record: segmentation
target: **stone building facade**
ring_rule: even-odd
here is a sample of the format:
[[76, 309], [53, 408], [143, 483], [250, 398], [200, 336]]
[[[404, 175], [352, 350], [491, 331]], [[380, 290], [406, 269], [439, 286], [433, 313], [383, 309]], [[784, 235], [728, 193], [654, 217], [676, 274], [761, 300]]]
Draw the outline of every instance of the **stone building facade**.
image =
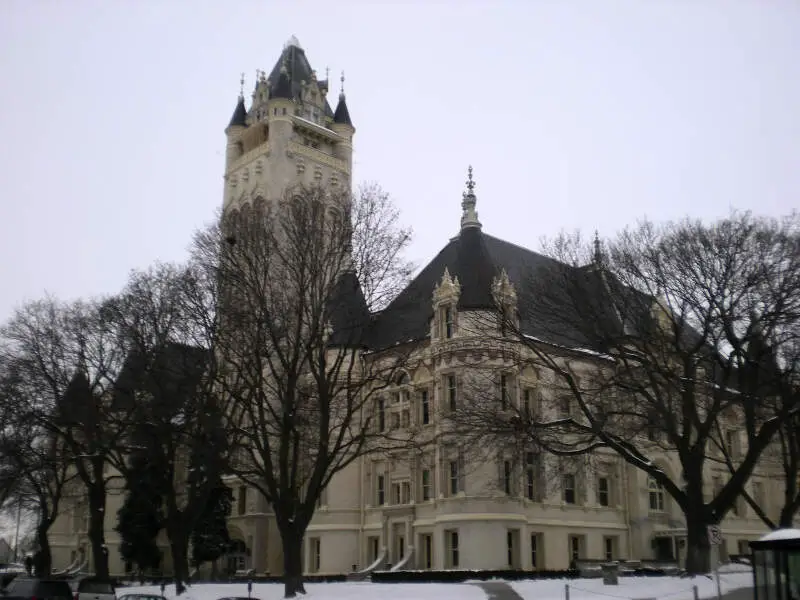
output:
[[[306, 573], [344, 573], [376, 566], [412, 569], [564, 569], [575, 559], [682, 559], [686, 529], [680, 511], [655, 481], [612, 455], [597, 457], [591, 466], [574, 463], [565, 468], [554, 459], [512, 461], [502, 456], [480, 462], [466, 450], [441, 444], [412, 455], [364, 456], [336, 475], [325, 492], [304, 541]], [[515, 405], [547, 415], [570, 409], [557, 404], [547, 376], [530, 368], [519, 370], [497, 346], [496, 336], [485, 336], [480, 324], [499, 296], [513, 302], [519, 283], [550, 259], [485, 233], [477, 213], [477, 199], [471, 172], [462, 197], [460, 231], [375, 320], [371, 327], [372, 360], [380, 360], [381, 349], [408, 345], [408, 366], [382, 397], [380, 426], [400, 429], [412, 427], [432, 435], [445, 425], [447, 412], [459, 404], [474, 365], [492, 364], [502, 375], [500, 393]], [[248, 205], [278, 197], [293, 183], [313, 184], [346, 189], [351, 185], [354, 128], [342, 89], [335, 110], [327, 103], [329, 81], [317, 78], [296, 38], [290, 39], [270, 73], [259, 73], [249, 110], [241, 94], [226, 132], [227, 140], [223, 210], [245, 210]], [[235, 500], [228, 528], [236, 545], [221, 567], [275, 574], [282, 570], [281, 542], [267, 503], [255, 491], [230, 480]], [[78, 497], [52, 529], [55, 566], [62, 569], [88, 552], [86, 507]], [[744, 553], [746, 541], [759, 538], [765, 527], [743, 501], [723, 522], [724, 554]], [[106, 527], [111, 572], [120, 575], [127, 571], [118, 553], [119, 538], [113, 530], [122, 497], [117, 489], [109, 496]], [[751, 495], [771, 513], [783, 485], [764, 468], [749, 482]], [[678, 468], [665, 454], [661, 466], [673, 476]], [[709, 493], [725, 474], [709, 473]], [[168, 546], [164, 538], [165, 569], [169, 571]]]

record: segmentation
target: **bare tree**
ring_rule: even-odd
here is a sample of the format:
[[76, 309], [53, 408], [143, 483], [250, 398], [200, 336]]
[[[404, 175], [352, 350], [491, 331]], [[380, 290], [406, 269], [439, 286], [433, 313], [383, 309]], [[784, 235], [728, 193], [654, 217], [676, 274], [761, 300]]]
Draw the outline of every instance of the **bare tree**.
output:
[[62, 303], [52, 297], [22, 306], [1, 331], [8, 355], [15, 361], [26, 382], [28, 417], [51, 436], [62, 451], [61, 456], [86, 489], [89, 511], [89, 534], [95, 572], [100, 577], [108, 577], [108, 561], [104, 529], [105, 507], [109, 475], [106, 468], [111, 451], [127, 420], [111, 412], [107, 401], [109, 384], [119, 367], [122, 356], [115, 331], [103, 319], [97, 303], [89, 302]]
[[321, 493], [333, 477], [365, 452], [409, 444], [408, 439], [392, 439], [371, 424], [373, 395], [391, 382], [405, 355], [404, 351], [387, 352], [379, 359], [366, 352], [370, 322], [370, 307], [381, 306], [412, 270], [400, 257], [409, 239], [408, 232], [397, 228], [397, 214], [388, 198], [374, 187], [354, 196], [318, 188], [291, 188], [282, 200], [272, 205], [257, 201], [254, 206], [224, 215], [220, 223], [197, 236], [193, 261], [220, 285], [219, 327], [213, 347], [223, 366], [218, 383], [223, 394], [231, 398], [240, 425], [235, 439], [237, 459], [233, 467], [234, 474], [262, 493], [273, 509], [282, 540], [287, 598], [302, 592], [302, 541]]
[[50, 574], [52, 566], [52, 554], [49, 541], [49, 530], [59, 515], [72, 478], [69, 462], [63, 441], [49, 432], [31, 412], [31, 391], [27, 386], [20, 370], [6, 355], [0, 358], [0, 507], [12, 503], [17, 510], [24, 509], [36, 515], [35, 540], [38, 547], [36, 569], [39, 574]]
[[[782, 500], [779, 506], [777, 517], [769, 509], [763, 481], [757, 483], [760, 494], [751, 493], [746, 487], [742, 491], [742, 497], [760, 519], [771, 529], [792, 527], [795, 516], [800, 508], [800, 415], [793, 414], [782, 420], [776, 439], [763, 453], [761, 462], [780, 474], [783, 483]], [[769, 389], [764, 402], [776, 402], [779, 411], [781, 406], [792, 408], [800, 405], [800, 338], [794, 337], [790, 340], [784, 340], [780, 360], [766, 353], [763, 368], [765, 383]], [[740, 452], [740, 440], [718, 428], [715, 440], [719, 460], [731, 473], [735, 472]]]
[[226, 469], [227, 451], [227, 432], [224, 426], [224, 412], [215, 385], [216, 361], [206, 334], [214, 336], [213, 286], [203, 285], [195, 272], [184, 266], [160, 264], [146, 271], [132, 273], [125, 290], [105, 303], [103, 311], [125, 341], [127, 356], [114, 388], [114, 410], [131, 417], [125, 442], [116, 446], [115, 465], [124, 475], [128, 472], [128, 461], [137, 453], [154, 465], [158, 465], [159, 479], [156, 483], [164, 497], [164, 524], [170, 544], [177, 593], [182, 593], [189, 578], [188, 546], [191, 533], [204, 513], [211, 494]]
[[[551, 393], [550, 410], [537, 413], [520, 410], [504, 419], [493, 419], [496, 427], [556, 454], [590, 452], [606, 447], [653, 478], [672, 498], [685, 515], [687, 534], [686, 569], [693, 574], [709, 570], [707, 526], [717, 524], [734, 505], [765, 449], [772, 443], [782, 424], [797, 410], [795, 394], [774, 402], [774, 368], [787, 365], [782, 352], [796, 335], [800, 303], [800, 252], [797, 215], [778, 221], [735, 215], [711, 225], [688, 221], [656, 227], [648, 222], [622, 233], [605, 254], [597, 241], [593, 250], [577, 237], [563, 236], [548, 248], [556, 260], [517, 278], [513, 306], [498, 298], [494, 329], [500, 339], [513, 339], [521, 348], [519, 365], [538, 369]], [[704, 495], [704, 480], [727, 431], [735, 431], [742, 441], [727, 481]], [[679, 466], [673, 474], [663, 467], [664, 457]]]

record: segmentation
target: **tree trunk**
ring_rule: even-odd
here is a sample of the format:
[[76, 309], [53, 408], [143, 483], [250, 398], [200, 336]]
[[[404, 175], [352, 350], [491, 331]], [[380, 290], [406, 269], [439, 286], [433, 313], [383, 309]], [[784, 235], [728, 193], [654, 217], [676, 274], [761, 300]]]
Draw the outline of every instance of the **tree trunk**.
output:
[[707, 529], [709, 524], [703, 517], [702, 510], [697, 510], [696, 514], [686, 515], [687, 533], [686, 562], [685, 568], [689, 575], [698, 575], [710, 573], [710, 546]]
[[289, 527], [281, 531], [284, 565], [284, 598], [294, 598], [298, 593], [302, 594], [306, 593], [303, 583], [303, 563], [302, 556], [304, 531], [299, 531], [295, 528]]
[[167, 531], [170, 543], [173, 563], [174, 577], [176, 588], [176, 595], [182, 594], [186, 589], [185, 585], [188, 580], [189, 571], [188, 552], [188, 535], [180, 523], [173, 522], [167, 525]]
[[215, 559], [211, 561], [211, 572], [210, 577], [212, 581], [217, 581], [218, 577], [218, 559]]
[[38, 550], [35, 555], [34, 566], [35, 575], [38, 577], [50, 577], [52, 570], [52, 554], [48, 534], [50, 524], [48, 521], [44, 521], [38, 525], [36, 532], [36, 537], [38, 546]]
[[104, 535], [106, 495], [104, 483], [96, 484], [89, 489], [89, 511], [90, 515], [88, 536], [91, 544], [95, 576], [102, 579], [107, 579], [109, 576], [108, 559], [108, 552], [105, 543]]
[[796, 500], [792, 502], [784, 505], [781, 511], [778, 526], [778, 528], [792, 528], [794, 523], [794, 518], [797, 512], [797, 502]]

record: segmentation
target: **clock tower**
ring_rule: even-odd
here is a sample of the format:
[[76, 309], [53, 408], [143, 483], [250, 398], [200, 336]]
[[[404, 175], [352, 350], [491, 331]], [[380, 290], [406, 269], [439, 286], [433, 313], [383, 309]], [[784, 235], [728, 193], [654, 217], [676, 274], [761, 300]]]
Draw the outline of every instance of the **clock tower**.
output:
[[318, 79], [297, 39], [292, 35], [270, 73], [259, 71], [249, 107], [245, 103], [243, 89], [240, 94], [230, 122], [225, 131], [227, 138], [223, 211], [238, 210], [257, 201], [271, 202], [280, 198], [288, 187], [299, 184], [324, 186], [336, 191], [350, 188], [352, 168], [352, 140], [355, 132], [345, 100], [343, 74], [336, 109], [332, 110], [327, 98], [329, 87], [328, 78]]

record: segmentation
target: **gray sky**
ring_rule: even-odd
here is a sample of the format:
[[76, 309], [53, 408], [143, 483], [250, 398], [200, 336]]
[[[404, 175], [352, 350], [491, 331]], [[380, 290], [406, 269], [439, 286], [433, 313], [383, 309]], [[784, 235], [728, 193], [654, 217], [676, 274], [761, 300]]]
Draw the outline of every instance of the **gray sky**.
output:
[[21, 302], [49, 291], [66, 298], [116, 292], [130, 269], [184, 257], [193, 230], [212, 218], [221, 201], [226, 126], [238, 95], [240, 72], [245, 71], [248, 100], [256, 69], [271, 69], [288, 37], [295, 34], [321, 77], [329, 66], [333, 80], [344, 68], [349, 109], [356, 128], [354, 181], [376, 181], [392, 194], [415, 232], [412, 259], [426, 262], [457, 232], [467, 164], [474, 165], [480, 218], [486, 232], [535, 249], [541, 236], [579, 228], [608, 235], [639, 218], [719, 217], [733, 208], [780, 216], [800, 204], [800, 4], [795, 0], [571, 0], [350, 2], [345, 1], [59, 0], [3, 0], [0, 4], [0, 257], [0, 320]]

